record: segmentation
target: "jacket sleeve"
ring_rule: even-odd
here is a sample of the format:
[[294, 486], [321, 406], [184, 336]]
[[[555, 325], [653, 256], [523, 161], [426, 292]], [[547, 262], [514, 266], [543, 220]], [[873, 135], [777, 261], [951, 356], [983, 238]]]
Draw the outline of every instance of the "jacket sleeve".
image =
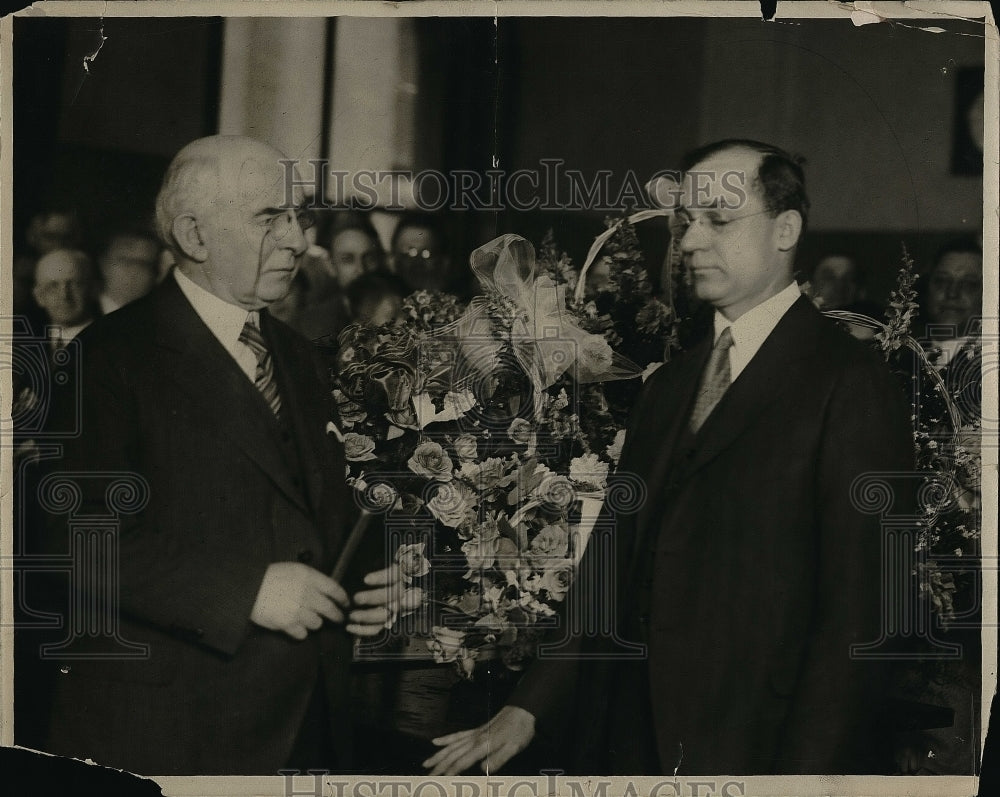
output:
[[851, 646], [877, 642], [882, 632], [882, 590], [885, 579], [882, 556], [883, 532], [879, 515], [865, 510], [853, 485], [858, 478], [870, 473], [890, 491], [893, 513], [904, 513], [912, 504], [913, 443], [909, 407], [887, 368], [873, 358], [847, 365], [833, 389], [823, 424], [823, 436], [819, 453], [816, 515], [818, 550], [815, 622], [810, 629], [800, 673], [791, 697], [790, 718], [785, 728], [778, 771], [790, 774], [828, 774], [858, 772], [859, 758], [867, 756], [863, 746], [871, 741], [884, 681], [885, 662], [851, 656]]
[[[542, 733], [557, 734], [574, 730], [565, 726], [574, 713], [574, 703], [580, 702], [577, 694], [578, 686], [586, 680], [581, 677], [581, 654], [585, 646], [590, 660], [604, 660], [599, 666], [605, 673], [611, 657], [598, 657], [601, 650], [610, 650], [623, 640], [605, 639], [585, 640], [578, 634], [564, 636], [567, 642], [559, 648], [559, 658], [543, 657], [533, 662], [507, 702], [525, 709], [535, 716]], [[621, 628], [622, 619], [617, 604], [607, 607], [598, 607], [598, 602], [609, 599], [606, 587], [610, 569], [615, 568], [618, 582], [630, 563], [626, 560], [635, 534], [634, 513], [616, 515], [605, 503], [595, 527], [612, 529], [612, 547], [615, 553], [615, 562], [605, 561], [609, 549], [593, 544], [588, 545], [577, 569], [578, 579], [567, 596], [563, 609], [575, 606], [579, 612], [593, 612], [600, 608], [616, 611], [617, 628]], [[625, 441], [616, 474], [626, 474], [626, 478], [643, 474], [644, 463], [635, 461], [636, 440], [647, 431], [649, 414], [655, 412], [664, 390], [668, 390], [669, 370], [665, 367], [654, 374], [643, 388], [630, 415]], [[592, 695], [586, 702], [588, 713], [603, 703]], [[609, 480], [609, 491], [613, 489], [616, 476], [612, 474]], [[594, 722], [602, 721], [592, 716]]]
[[[209, 556], [160, 525], [149, 509], [120, 514], [115, 522], [116, 560], [106, 563], [115, 571], [97, 575], [98, 594], [77, 605], [83, 611], [121, 613], [189, 641], [195, 641], [232, 656], [251, 629], [249, 617], [267, 566], [266, 553], [256, 550], [234, 550], [227, 557]], [[96, 348], [93, 355], [82, 357], [79, 382], [58, 395], [51, 412], [58, 418], [78, 417], [79, 435], [64, 442], [63, 456], [46, 467], [47, 476], [76, 484], [80, 500], [73, 516], [108, 516], [108, 489], [118, 473], [147, 486], [156, 474], [143, 473], [139, 462], [143, 443], [140, 416], [130, 383], [134, 376], [122, 360]], [[39, 525], [43, 553], [80, 556], [80, 551], [72, 550], [66, 512], [43, 509]], [[105, 578], [118, 580], [108, 600]], [[99, 348], [105, 341], [92, 341]], [[84, 347], [83, 356], [92, 353]]]

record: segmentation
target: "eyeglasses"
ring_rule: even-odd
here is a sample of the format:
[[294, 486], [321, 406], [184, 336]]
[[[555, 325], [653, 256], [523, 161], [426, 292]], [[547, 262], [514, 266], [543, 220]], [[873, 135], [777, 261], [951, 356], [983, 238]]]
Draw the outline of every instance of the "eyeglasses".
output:
[[982, 290], [982, 281], [974, 279], [968, 278], [955, 279], [944, 275], [933, 275], [929, 281], [930, 288], [941, 293], [947, 293], [958, 292], [964, 294], [976, 294]]
[[709, 232], [714, 235], [721, 235], [730, 224], [767, 213], [772, 212], [768, 209], [733, 217], [725, 218], [717, 209], [708, 209], [694, 218], [686, 208], [679, 208], [669, 219], [668, 226], [672, 237], [678, 241], [686, 234], [690, 227], [703, 221], [707, 222]]
[[86, 280], [76, 279], [46, 282], [38, 284], [37, 291], [41, 294], [49, 296], [64, 293], [68, 288], [72, 288], [74, 292], [79, 293], [85, 292], [89, 284]]
[[268, 233], [276, 240], [280, 240], [292, 230], [293, 219], [302, 232], [314, 226], [316, 218], [312, 210], [296, 208], [288, 208], [264, 216], [261, 221], [268, 229]]
[[412, 260], [429, 260], [434, 256], [430, 249], [419, 249], [416, 247], [411, 247], [400, 253], [401, 256], [406, 257]]

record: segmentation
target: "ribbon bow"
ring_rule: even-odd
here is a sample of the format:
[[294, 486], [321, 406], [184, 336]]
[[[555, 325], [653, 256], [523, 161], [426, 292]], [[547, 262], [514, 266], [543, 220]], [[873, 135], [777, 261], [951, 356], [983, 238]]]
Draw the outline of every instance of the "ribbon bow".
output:
[[469, 262], [486, 295], [473, 298], [464, 315], [440, 333], [457, 339], [462, 365], [479, 377], [490, 377], [501, 365], [501, 352], [508, 346], [531, 381], [535, 393], [536, 409], [540, 406], [541, 393], [568, 371], [577, 383], [633, 378], [641, 374], [640, 368], [614, 352], [602, 335], [589, 333], [577, 326], [566, 310], [566, 285], [557, 285], [549, 276], [536, 276], [535, 248], [521, 236], [507, 234], [496, 238], [473, 252]]

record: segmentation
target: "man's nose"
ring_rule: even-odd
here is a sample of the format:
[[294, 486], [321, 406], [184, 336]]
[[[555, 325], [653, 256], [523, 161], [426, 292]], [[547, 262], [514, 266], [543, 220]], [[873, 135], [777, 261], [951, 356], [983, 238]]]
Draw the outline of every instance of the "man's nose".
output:
[[962, 298], [961, 282], [954, 280], [947, 283], [945, 293], [948, 300], [957, 300]]
[[702, 228], [702, 225], [698, 219], [694, 219], [686, 228], [680, 240], [680, 247], [682, 252], [688, 253], [705, 248], [708, 244], [708, 237]]
[[299, 256], [305, 253], [309, 246], [309, 242], [306, 236], [297, 216], [294, 211], [288, 211], [290, 215], [290, 220], [288, 229], [284, 235], [280, 238], [279, 245], [283, 248], [291, 250], [295, 256]]

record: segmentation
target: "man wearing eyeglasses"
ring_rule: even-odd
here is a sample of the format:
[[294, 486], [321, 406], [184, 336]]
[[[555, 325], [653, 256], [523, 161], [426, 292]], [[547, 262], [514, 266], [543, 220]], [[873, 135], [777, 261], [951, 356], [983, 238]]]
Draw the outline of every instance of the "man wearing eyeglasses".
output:
[[[704, 147], [689, 156], [673, 230], [696, 294], [715, 307], [714, 334], [651, 375], [632, 415], [618, 474], [635, 474], [645, 486], [645, 502], [635, 511], [616, 514], [608, 508], [596, 527], [612, 527], [613, 562], [593, 540], [580, 567], [581, 578], [567, 599], [567, 617], [600, 616], [602, 604], [613, 598], [614, 634], [586, 632], [568, 640], [576, 659], [541, 658], [530, 668], [507, 705], [488, 725], [435, 740], [442, 748], [424, 764], [435, 774], [460, 773], [476, 763], [492, 773], [528, 744], [538, 730], [559, 736], [574, 728], [571, 762], [552, 762], [588, 774], [733, 775], [872, 773], [891, 767], [890, 751], [880, 742], [881, 676], [876, 665], [852, 655], [851, 646], [880, 641], [882, 536], [877, 516], [863, 512], [851, 498], [855, 479], [870, 474], [912, 470], [909, 410], [881, 359], [821, 314], [802, 295], [793, 277], [795, 252], [809, 209], [800, 162], [775, 146], [733, 139]], [[588, 576], [614, 567], [614, 594], [601, 590]]]
[[[395, 568], [368, 574], [354, 597], [329, 576], [342, 546], [351, 511], [341, 446], [327, 434], [326, 392], [309, 343], [268, 314], [267, 306], [286, 295], [307, 245], [303, 230], [309, 221], [285, 195], [281, 152], [249, 138], [218, 136], [195, 141], [175, 156], [157, 199], [158, 233], [175, 257], [175, 270], [148, 295], [95, 323], [81, 336], [80, 437], [66, 442], [65, 456], [52, 467], [77, 477], [81, 499], [76, 514], [108, 515], [105, 474], [134, 474], [148, 489], [148, 501], [118, 517], [115, 591], [76, 596], [84, 614], [67, 617], [67, 627], [95, 627], [113, 617], [113, 640], [101, 635], [73, 639], [59, 670], [47, 750], [145, 774], [277, 774], [280, 768], [342, 770], [350, 766], [350, 728], [345, 711], [352, 636], [379, 633], [388, 618], [387, 603], [399, 577]], [[67, 553], [67, 519], [53, 511], [46, 526], [49, 553]]]
[[938, 252], [927, 283], [925, 307], [928, 337], [934, 340], [932, 355], [938, 368], [943, 367], [953, 360], [959, 351], [973, 343], [980, 332], [977, 322], [981, 324], [983, 283], [982, 268], [982, 250], [975, 240], [961, 239], [949, 242]]
[[90, 258], [82, 250], [58, 249], [41, 256], [35, 268], [33, 295], [37, 303], [45, 312], [51, 325], [48, 329], [50, 345], [55, 350], [63, 348], [99, 315], [99, 308], [97, 304], [98, 285]]
[[390, 264], [394, 272], [400, 276], [412, 291], [423, 290], [446, 290], [451, 280], [450, 265], [444, 231], [440, 219], [428, 213], [408, 213], [401, 217], [393, 233], [390, 249]]

